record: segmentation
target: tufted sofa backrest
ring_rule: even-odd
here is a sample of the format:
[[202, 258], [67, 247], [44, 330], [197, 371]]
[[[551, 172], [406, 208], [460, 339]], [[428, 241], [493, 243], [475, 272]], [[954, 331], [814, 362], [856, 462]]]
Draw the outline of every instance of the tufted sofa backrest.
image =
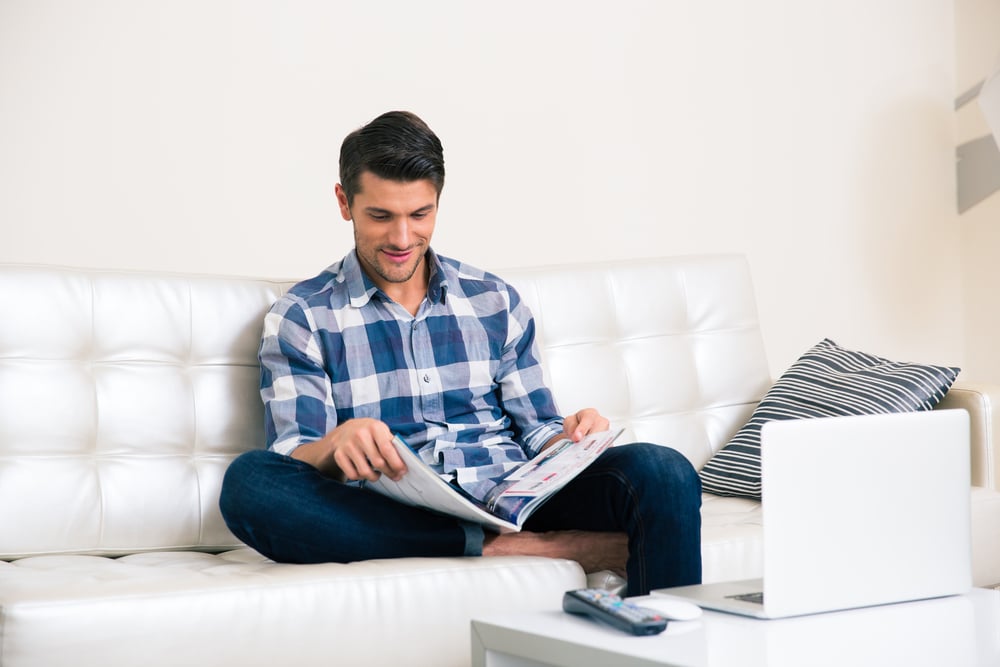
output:
[[743, 425], [772, 382], [758, 322], [755, 298], [747, 260], [737, 255], [708, 255], [609, 262], [596, 264], [518, 269], [498, 272], [518, 290], [535, 315], [548, 380], [562, 412], [569, 413], [584, 407], [596, 407], [615, 424], [627, 428], [619, 442], [644, 441], [673, 446], [700, 468]]
[[257, 350], [263, 314], [286, 286], [268, 281], [2, 265], [0, 277], [0, 558], [50, 553], [126, 553], [145, 550], [236, 546], [238, 542], [224, 526], [216, 506], [224, 469], [238, 452], [263, 445]]
[[[256, 351], [264, 312], [291, 284], [262, 280], [0, 265], [0, 559], [63, 553], [119, 554], [166, 549], [219, 550], [239, 545], [223, 524], [217, 505], [221, 478], [229, 462], [241, 451], [264, 446]], [[748, 269], [741, 256], [709, 256], [500, 271], [518, 288], [535, 313], [551, 384], [563, 411], [594, 405], [628, 431], [625, 437], [674, 445], [700, 466], [741, 424], [770, 384]]]

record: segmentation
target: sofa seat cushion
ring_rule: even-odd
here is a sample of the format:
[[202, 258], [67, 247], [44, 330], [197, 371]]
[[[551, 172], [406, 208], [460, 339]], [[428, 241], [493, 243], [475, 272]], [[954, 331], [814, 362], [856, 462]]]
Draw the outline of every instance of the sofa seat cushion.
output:
[[745, 498], [719, 496], [707, 493], [702, 496], [702, 541], [703, 583], [711, 583], [762, 577], [763, 572], [762, 525], [761, 502]]
[[245, 548], [216, 555], [196, 552], [143, 553], [119, 558], [64, 555], [34, 557], [0, 563], [0, 604], [3, 610], [0, 656], [5, 667], [43, 667], [77, 666], [84, 655], [87, 663], [106, 666], [210, 664], [273, 665], [364, 664], [374, 645], [382, 665], [466, 665], [470, 652], [467, 618], [494, 611], [558, 609], [563, 591], [584, 586], [585, 576], [578, 565], [570, 561], [527, 557], [402, 559], [301, 566], [278, 565]]
[[1000, 558], [990, 557], [989, 554], [1000, 554], [1000, 492], [982, 487], [973, 487], [971, 501], [973, 580], [974, 585], [982, 587], [1000, 585]]

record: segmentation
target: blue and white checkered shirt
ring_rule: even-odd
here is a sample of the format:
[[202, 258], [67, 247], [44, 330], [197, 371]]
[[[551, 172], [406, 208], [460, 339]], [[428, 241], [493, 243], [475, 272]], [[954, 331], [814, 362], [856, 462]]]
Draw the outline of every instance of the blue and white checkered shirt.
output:
[[500, 278], [429, 251], [425, 259], [431, 266], [428, 294], [414, 316], [379, 290], [364, 274], [354, 251], [314, 278], [299, 283], [273, 305], [265, 319], [259, 356], [261, 364], [261, 393], [265, 408], [266, 443], [275, 452], [288, 454], [303, 443], [318, 440], [342, 422], [363, 416], [383, 421], [440, 473], [453, 474], [464, 490], [481, 499], [504, 474], [562, 431], [562, 419], [544, 382], [535, 347], [534, 320], [517, 292]]

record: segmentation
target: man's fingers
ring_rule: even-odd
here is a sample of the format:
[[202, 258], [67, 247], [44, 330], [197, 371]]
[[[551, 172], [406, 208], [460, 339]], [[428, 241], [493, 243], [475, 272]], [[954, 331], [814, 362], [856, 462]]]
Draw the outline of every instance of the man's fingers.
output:
[[406, 471], [406, 467], [398, 453], [392, 439], [391, 434], [386, 433], [386, 437], [376, 436], [369, 440], [365, 440], [361, 446], [361, 454], [363, 461], [363, 465], [357, 465], [361, 476], [372, 481], [377, 480], [380, 474], [384, 474], [394, 481], [398, 481]]
[[360, 479], [358, 470], [354, 463], [344, 450], [338, 450], [334, 455], [334, 461], [340, 471], [343, 475], [345, 480], [352, 481]]
[[376, 481], [380, 475], [379, 468], [386, 466], [378, 453], [378, 448], [370, 438], [360, 437], [353, 441], [345, 443], [338, 448], [334, 456], [335, 461], [347, 480], [361, 480]]
[[608, 420], [601, 415], [596, 409], [591, 408], [587, 408], [567, 418], [564, 422], [564, 428], [574, 441], [578, 441], [588, 434], [603, 431], [608, 429], [610, 424]]
[[391, 438], [387, 443], [380, 443], [378, 447], [378, 455], [380, 462], [379, 470], [393, 480], [397, 481], [406, 473], [407, 469], [394, 444]]

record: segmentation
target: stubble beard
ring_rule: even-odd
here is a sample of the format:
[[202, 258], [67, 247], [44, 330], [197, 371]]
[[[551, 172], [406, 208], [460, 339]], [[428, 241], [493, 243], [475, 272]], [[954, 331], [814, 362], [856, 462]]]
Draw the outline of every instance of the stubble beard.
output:
[[370, 270], [374, 271], [378, 277], [387, 282], [396, 284], [408, 282], [423, 264], [426, 253], [426, 246], [421, 245], [412, 249], [416, 256], [413, 260], [412, 266], [402, 265], [393, 265], [383, 260], [381, 256], [381, 248], [377, 248], [371, 252], [364, 262]]

